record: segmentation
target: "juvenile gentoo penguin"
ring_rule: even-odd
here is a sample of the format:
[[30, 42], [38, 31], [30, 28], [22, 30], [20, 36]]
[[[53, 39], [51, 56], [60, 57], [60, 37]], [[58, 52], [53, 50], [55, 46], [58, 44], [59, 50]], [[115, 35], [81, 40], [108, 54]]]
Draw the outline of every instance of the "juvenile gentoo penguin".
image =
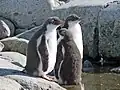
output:
[[[82, 62], [80, 53], [78, 48], [75, 42], [74, 42], [72, 34], [65, 29], [61, 29], [59, 32], [60, 35], [64, 36], [64, 37], [60, 42], [58, 46], [57, 59], [58, 63], [57, 61], [57, 66], [58, 64], [57, 68], [55, 68], [55, 75], [58, 81], [58, 83], [63, 84], [72, 85], [81, 84], [81, 80], [82, 66]], [[59, 69], [58, 67], [59, 66]]]
[[10, 36], [10, 29], [6, 23], [2, 20], [0, 20], [0, 39], [2, 39]]
[[57, 35], [56, 31], [57, 27], [59, 27], [62, 23], [62, 21], [57, 17], [50, 17], [50, 19], [49, 17], [47, 21], [46, 19], [46, 21], [43, 25], [41, 29], [36, 32], [32, 37], [28, 44], [27, 53], [27, 61], [24, 72], [25, 71], [29, 74], [35, 76], [39, 76], [48, 80], [52, 80], [47, 76], [45, 76], [53, 70], [56, 62], [57, 45]]
[[69, 32], [72, 34], [73, 39], [79, 50], [81, 57], [82, 60], [83, 58], [83, 44], [82, 33], [80, 24], [79, 24], [81, 20], [81, 18], [75, 14], [72, 14], [70, 15], [66, 18], [65, 23], [63, 27], [64, 29], [65, 27], [68, 31]]

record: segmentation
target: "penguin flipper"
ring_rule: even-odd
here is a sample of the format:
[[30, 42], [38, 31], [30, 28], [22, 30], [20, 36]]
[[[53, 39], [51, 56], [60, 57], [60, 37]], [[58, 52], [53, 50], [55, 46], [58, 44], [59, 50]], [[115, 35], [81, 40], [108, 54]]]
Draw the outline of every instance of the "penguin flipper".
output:
[[41, 78], [42, 78], [49, 81], [55, 81], [53, 78], [49, 77], [46, 75], [42, 75]]
[[62, 41], [58, 44], [58, 48], [56, 49], [58, 49], [57, 53], [57, 57], [55, 67], [55, 75], [58, 80], [59, 76], [58, 78], [58, 72], [60, 65], [60, 64], [63, 59], [63, 55], [64, 57], [62, 50]]
[[43, 35], [42, 38], [41, 43], [39, 47], [39, 49], [41, 56], [43, 67], [43, 72], [47, 71], [48, 65], [48, 54], [49, 56], [46, 44], [45, 35]]

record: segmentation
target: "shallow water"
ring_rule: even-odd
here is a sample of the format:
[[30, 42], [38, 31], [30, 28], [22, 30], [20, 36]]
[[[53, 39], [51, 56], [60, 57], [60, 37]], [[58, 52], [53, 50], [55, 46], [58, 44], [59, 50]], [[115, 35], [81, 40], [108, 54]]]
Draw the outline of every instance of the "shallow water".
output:
[[[93, 73], [95, 74], [87, 73], [83, 73], [82, 78], [83, 76], [83, 81], [85, 88], [85, 90], [120, 90], [120, 74], [110, 73]], [[68, 89], [66, 90], [80, 90], [80, 87], [78, 86], [66, 86], [64, 87]]]

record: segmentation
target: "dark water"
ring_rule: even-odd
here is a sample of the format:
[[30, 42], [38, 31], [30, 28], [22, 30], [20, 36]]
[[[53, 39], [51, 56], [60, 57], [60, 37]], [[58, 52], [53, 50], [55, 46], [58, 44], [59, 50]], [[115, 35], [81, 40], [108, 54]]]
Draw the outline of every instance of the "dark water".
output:
[[[83, 78], [83, 82], [85, 87], [85, 90], [120, 90], [120, 74], [110, 73], [105, 73], [101, 72], [103, 73], [83, 73], [82, 78]], [[66, 86], [64, 87], [68, 89], [66, 90], [80, 90], [80, 87], [78, 86]]]

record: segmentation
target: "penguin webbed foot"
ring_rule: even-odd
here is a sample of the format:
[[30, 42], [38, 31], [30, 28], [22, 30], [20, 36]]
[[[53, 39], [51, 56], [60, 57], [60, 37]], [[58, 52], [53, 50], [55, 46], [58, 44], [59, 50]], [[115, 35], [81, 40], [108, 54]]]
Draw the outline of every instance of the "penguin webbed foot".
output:
[[42, 75], [41, 78], [42, 78], [49, 81], [55, 81], [54, 78], [50, 77], [46, 75]]

